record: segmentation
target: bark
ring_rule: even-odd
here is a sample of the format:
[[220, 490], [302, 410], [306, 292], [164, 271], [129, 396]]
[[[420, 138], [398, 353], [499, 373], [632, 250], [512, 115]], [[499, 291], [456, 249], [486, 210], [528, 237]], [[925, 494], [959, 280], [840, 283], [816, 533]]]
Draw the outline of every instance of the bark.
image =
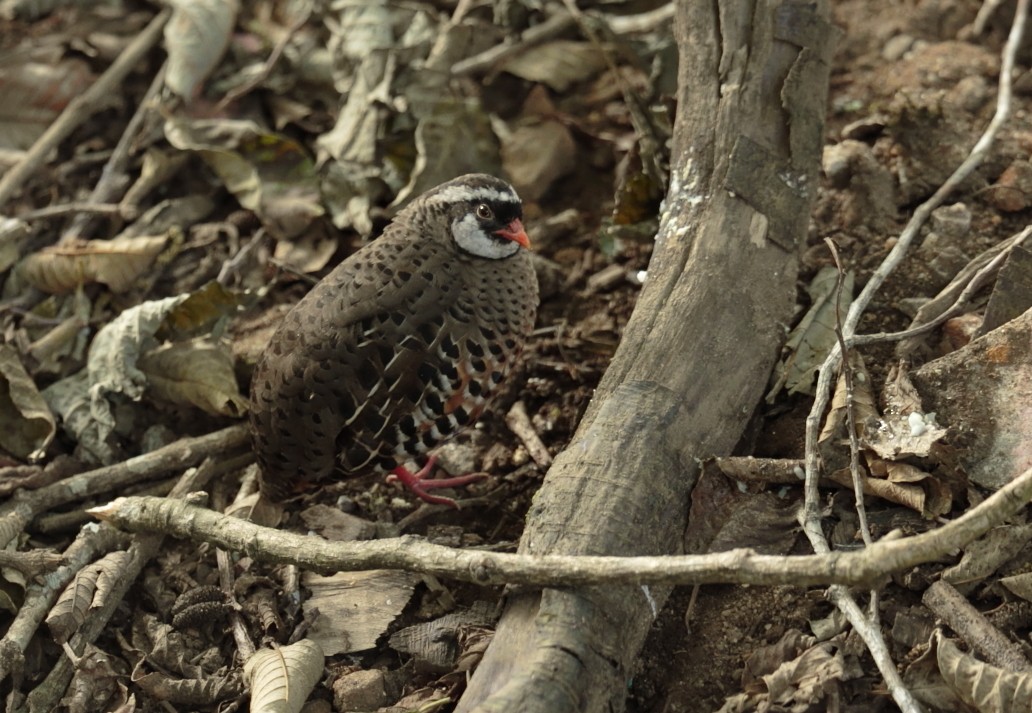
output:
[[[806, 234], [823, 140], [823, 122], [833, 32], [825, 2], [719, 0], [714, 4], [679, 0], [675, 31], [680, 51], [678, 110], [671, 161], [671, 179], [645, 287], [619, 347], [569, 447], [557, 457], [530, 509], [520, 552], [544, 554], [672, 554], [680, 551], [698, 459], [731, 453], [762, 394], [792, 313], [800, 243]], [[489, 649], [456, 710], [541, 712], [622, 710], [636, 655], [669, 590], [629, 586], [513, 593]]]

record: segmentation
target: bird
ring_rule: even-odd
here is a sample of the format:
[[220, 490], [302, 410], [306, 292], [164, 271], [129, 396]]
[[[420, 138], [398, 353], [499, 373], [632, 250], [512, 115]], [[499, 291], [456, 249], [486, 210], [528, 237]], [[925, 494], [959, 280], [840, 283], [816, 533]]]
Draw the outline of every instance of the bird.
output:
[[[280, 501], [306, 486], [336, 474], [345, 477], [378, 472], [400, 482], [423, 501], [457, 507], [452, 499], [428, 491], [464, 485], [485, 476], [481, 474], [432, 479], [436, 456], [426, 454], [478, 420], [511, 372], [534, 326], [539, 297], [520, 197], [508, 182], [487, 174], [466, 174], [427, 190], [398, 212], [379, 237], [347, 257], [311, 289], [284, 317], [257, 361], [251, 384], [249, 417], [262, 494]], [[408, 465], [426, 457], [424, 465], [413, 472]]]

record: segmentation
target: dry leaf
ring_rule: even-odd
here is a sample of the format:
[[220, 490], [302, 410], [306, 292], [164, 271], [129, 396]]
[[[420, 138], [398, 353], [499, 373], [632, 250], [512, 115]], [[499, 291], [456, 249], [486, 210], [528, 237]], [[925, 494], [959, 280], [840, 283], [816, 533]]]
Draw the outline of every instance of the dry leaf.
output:
[[87, 63], [80, 59], [68, 57], [57, 64], [34, 62], [7, 62], [0, 70], [0, 147], [12, 149], [28, 149], [51, 124], [71, 100], [83, 92], [92, 82], [93, 78]]
[[208, 342], [187, 342], [164, 345], [142, 354], [136, 366], [147, 378], [149, 392], [161, 399], [179, 405], [194, 405], [211, 414], [239, 417], [247, 412], [246, 400], [239, 394], [231, 355], [228, 348]]
[[775, 384], [767, 395], [766, 400], [771, 401], [782, 387], [786, 388], [789, 394], [796, 393], [812, 394], [815, 374], [836, 342], [836, 303], [842, 306], [841, 313], [852, 302], [854, 277], [852, 272], [847, 272], [843, 279], [842, 294], [836, 297], [837, 270], [833, 267], [826, 267], [821, 269], [807, 288], [811, 298], [811, 307], [797, 326], [791, 332], [784, 348], [787, 354], [775, 368]]
[[563, 93], [573, 84], [587, 79], [605, 68], [605, 59], [601, 51], [591, 43], [566, 40], [556, 40], [536, 46], [532, 51], [519, 54], [504, 63], [500, 69], [530, 81], [544, 83], [557, 92]]
[[318, 643], [310, 639], [304, 639], [291, 645], [274, 649], [262, 649], [254, 653], [244, 665], [244, 674], [251, 693], [250, 713], [299, 713], [312, 690], [323, 674], [324, 654]]
[[305, 150], [299, 143], [284, 135], [266, 131], [253, 122], [240, 120], [193, 120], [174, 118], [165, 122], [165, 136], [178, 149], [197, 151], [244, 207], [254, 211], [272, 235], [280, 239], [293, 237], [305, 231], [314, 219], [324, 213], [319, 186], [313, 163]]
[[1009, 591], [1027, 601], [1032, 602], [1032, 572], [1005, 577], [1000, 579], [1000, 583], [1008, 589]]
[[47, 247], [25, 258], [20, 268], [26, 280], [40, 290], [53, 294], [67, 293], [83, 285], [97, 282], [107, 285], [113, 293], [125, 292], [150, 267], [167, 242], [167, 238], [162, 236], [87, 241], [76, 245]]
[[175, 93], [188, 100], [192, 99], [197, 88], [212, 71], [225, 51], [238, 11], [237, 1], [233, 0], [169, 0], [174, 12], [164, 28], [165, 47], [168, 53], [168, 64], [164, 82]]
[[373, 570], [361, 572], [343, 572], [327, 577], [306, 573], [302, 583], [313, 592], [303, 605], [308, 615], [316, 608], [320, 613], [309, 633], [310, 638], [319, 643], [327, 655], [364, 651], [375, 647], [377, 641], [408, 603], [415, 587], [422, 579], [419, 575], [393, 570]]
[[940, 574], [943, 580], [952, 584], [963, 593], [970, 591], [972, 585], [977, 584], [997, 571], [998, 568], [1014, 557], [1024, 548], [1032, 534], [1032, 525], [1005, 525], [992, 529], [984, 536], [964, 547], [964, 553], [959, 563], [945, 570]]
[[46, 618], [47, 625], [58, 644], [67, 642], [85, 620], [89, 610], [101, 606], [110, 590], [112, 581], [124, 575], [125, 564], [129, 556], [127, 551], [114, 551], [78, 572], [73, 580], [63, 590]]
[[1028, 713], [1032, 699], [1032, 674], [1010, 672], [980, 661], [962, 652], [951, 642], [937, 632], [933, 636], [936, 647], [939, 670], [947, 683], [963, 701], [980, 713]]
[[[871, 384], [871, 380], [861, 356], [856, 351], [849, 354], [849, 365], [853, 373], [852, 405], [854, 422], [858, 434], [862, 435], [872, 422], [877, 422], [879, 417]], [[848, 393], [844, 371], [840, 371], [833, 396], [830, 410], [818, 439], [818, 444], [827, 444], [836, 438], [848, 442], [847, 426], [848, 422]]]
[[37, 389], [35, 384], [24, 368], [15, 349], [8, 345], [0, 345], [0, 446], [16, 457], [22, 459], [34, 459], [41, 455], [54, 436], [56, 429], [55, 419], [44, 398]]

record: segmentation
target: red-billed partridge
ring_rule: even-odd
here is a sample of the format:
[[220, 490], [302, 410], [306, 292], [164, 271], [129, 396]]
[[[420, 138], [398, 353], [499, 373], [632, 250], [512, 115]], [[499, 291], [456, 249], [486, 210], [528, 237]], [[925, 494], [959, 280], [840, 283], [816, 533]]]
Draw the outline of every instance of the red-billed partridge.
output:
[[538, 299], [537, 279], [530, 258], [519, 196], [508, 183], [488, 175], [472, 174], [449, 181], [423, 194], [398, 213], [383, 235], [346, 259], [319, 283], [287, 314], [258, 361], [251, 386], [251, 425], [264, 493], [279, 500], [302, 484], [322, 478], [338, 469], [348, 476], [374, 471], [392, 473], [424, 501], [453, 504], [451, 500], [425, 492], [429, 489], [464, 484], [475, 476], [435, 480], [426, 477], [433, 468], [433, 457], [415, 474], [404, 467], [474, 422], [509, 373], [534, 323]]

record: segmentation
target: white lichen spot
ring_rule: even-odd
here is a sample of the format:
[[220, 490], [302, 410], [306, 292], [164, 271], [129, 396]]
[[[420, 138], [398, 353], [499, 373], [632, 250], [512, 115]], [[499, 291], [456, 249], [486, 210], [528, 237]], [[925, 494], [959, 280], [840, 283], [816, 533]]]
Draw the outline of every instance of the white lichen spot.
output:
[[655, 619], [658, 615], [658, 607], [656, 602], [652, 595], [648, 585], [641, 585], [641, 588], [650, 607], [652, 614], [652, 618]]
[[924, 434], [928, 429], [928, 428], [923, 415], [917, 412], [911, 412], [908, 417], [908, 423], [912, 437], [918, 437]]
[[759, 212], [754, 212], [750, 221], [749, 232], [749, 237], [750, 243], [758, 247], [763, 247], [767, 242], [767, 238], [769, 223], [768, 217]]

